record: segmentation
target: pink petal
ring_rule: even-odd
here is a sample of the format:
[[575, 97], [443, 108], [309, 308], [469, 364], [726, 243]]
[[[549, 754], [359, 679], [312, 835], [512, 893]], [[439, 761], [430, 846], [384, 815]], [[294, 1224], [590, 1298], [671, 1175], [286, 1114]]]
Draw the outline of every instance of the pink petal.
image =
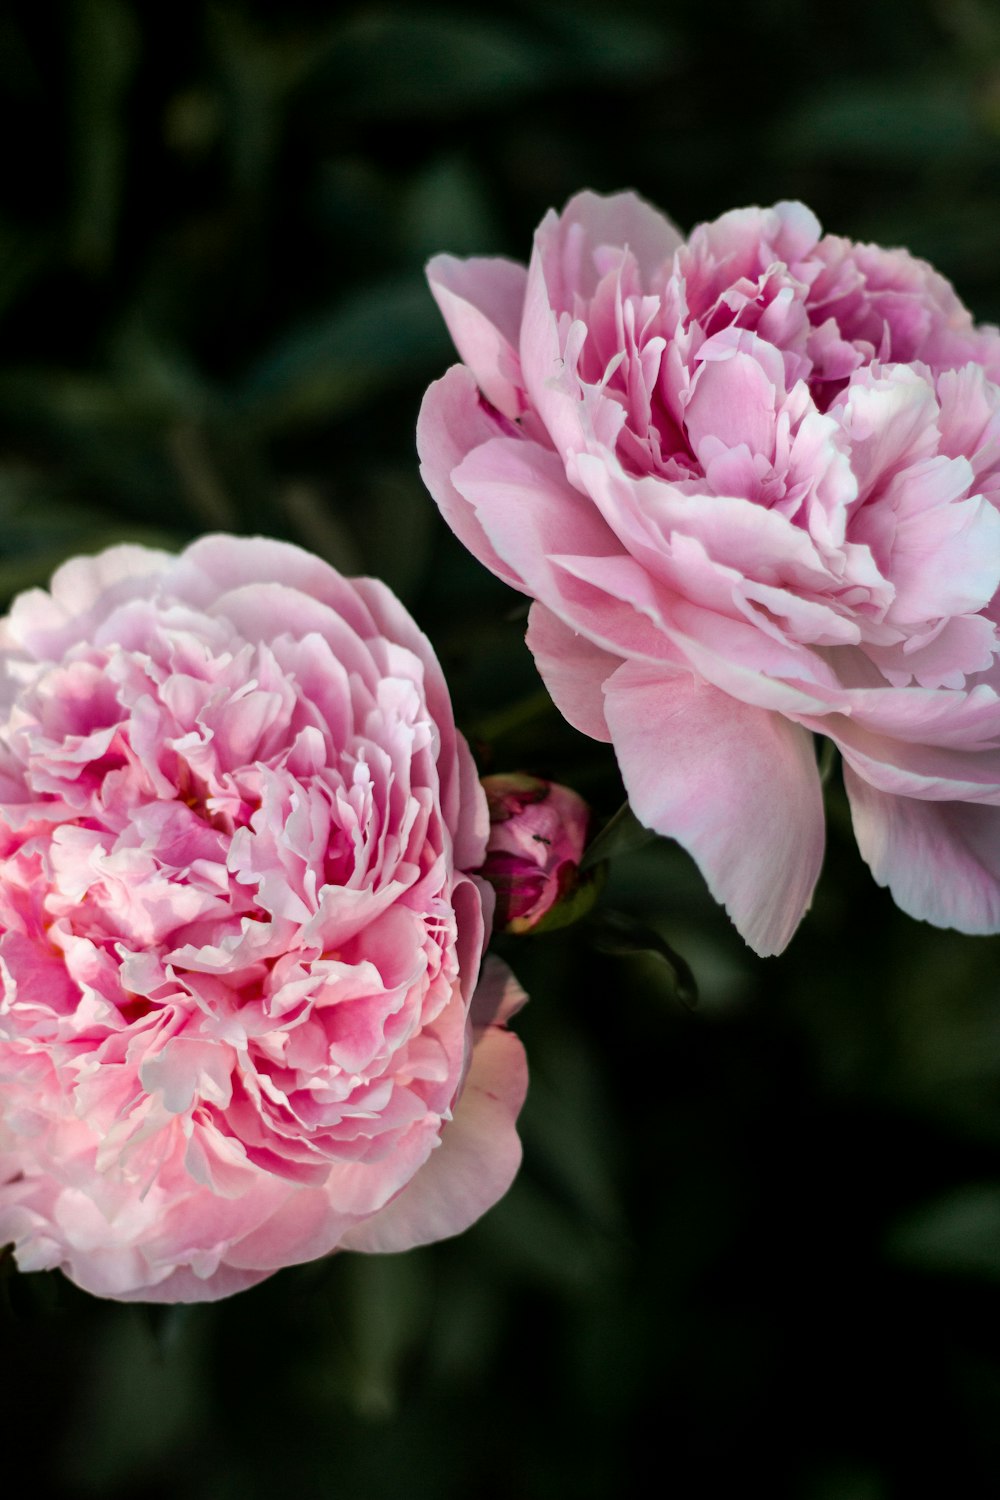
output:
[[[654, 659], [670, 653], [669, 645], [648, 618], [635, 607], [631, 597], [578, 582], [563, 564], [577, 555], [593, 566], [629, 565], [616, 538], [587, 499], [567, 481], [559, 457], [535, 443], [511, 438], [497, 438], [471, 452], [452, 476], [455, 486], [472, 504], [497, 553], [523, 581], [522, 587], [599, 645], [622, 654], [651, 655]], [[648, 593], [645, 577], [633, 564], [632, 570]]]
[[460, 1233], [497, 1202], [509, 1187], [520, 1163], [521, 1149], [514, 1125], [527, 1089], [527, 1068], [523, 1046], [515, 1034], [493, 1025], [480, 1036], [453, 1120], [442, 1129], [441, 1143], [398, 1196], [385, 1207], [348, 1232], [341, 1241], [342, 1248], [383, 1253], [396, 1252]]
[[991, 933], [1000, 929], [1000, 809], [962, 802], [929, 802], [887, 794], [875, 789], [847, 765], [844, 772], [858, 846], [876, 881], [889, 889], [898, 907], [913, 917], [971, 934]]
[[430, 386], [424, 397], [417, 423], [417, 446], [424, 482], [459, 541], [482, 563], [512, 587], [524, 590], [523, 581], [495, 552], [473, 507], [452, 482], [453, 472], [469, 453], [505, 430], [498, 419], [491, 416], [483, 407], [474, 377], [464, 366], [453, 366], [441, 379]]
[[170, 579], [171, 590], [190, 602], [211, 611], [222, 594], [239, 591], [247, 585], [280, 584], [290, 591], [297, 591], [335, 611], [359, 636], [368, 637], [376, 633], [359, 602], [353, 584], [321, 559], [295, 545], [260, 536], [235, 539], [229, 535], [215, 534], [200, 538], [175, 560]]
[[477, 772], [466, 742], [456, 731], [449, 692], [431, 643], [389, 588], [378, 579], [358, 578], [352, 581], [353, 587], [369, 608], [380, 633], [389, 639], [407, 647], [423, 664], [422, 682], [430, 715], [440, 731], [442, 748], [439, 757], [442, 812], [454, 836], [454, 861], [459, 870], [476, 869], [483, 861], [489, 829], [489, 819], [485, 796], [479, 786]]
[[428, 281], [456, 347], [487, 399], [503, 414], [513, 419], [520, 415], [524, 405], [521, 395], [521, 372], [517, 350], [527, 277], [526, 267], [502, 258], [476, 258], [461, 260], [449, 255], [438, 255], [427, 266]]
[[155, 1284], [128, 1291], [113, 1293], [114, 1299], [124, 1302], [173, 1303], [197, 1303], [221, 1300], [258, 1284], [274, 1274], [273, 1270], [253, 1271], [221, 1265], [215, 1273], [204, 1280], [187, 1267], [176, 1268], [166, 1279]]
[[488, 955], [484, 962], [482, 972], [471, 1003], [470, 1017], [476, 1030], [492, 1025], [504, 1025], [527, 1001], [527, 995], [507, 965], [495, 955]]
[[642, 664], [627, 663], [605, 684], [606, 716], [633, 812], [645, 825], [678, 840], [696, 859], [714, 896], [723, 903], [747, 943], [762, 956], [782, 951], [810, 903], [823, 856], [823, 806], [811, 736], [780, 716], [745, 705], [687, 674], [669, 678]]
[[734, 449], [743, 444], [752, 453], [773, 457], [776, 403], [785, 393], [777, 390], [760, 363], [749, 354], [735, 350], [728, 358], [708, 360], [700, 365], [695, 375], [685, 413], [685, 424], [694, 450], [706, 467], [720, 443], [724, 449]]
[[606, 247], [630, 251], [647, 281], [668, 262], [682, 242], [680, 233], [666, 217], [634, 193], [627, 191], [604, 196], [586, 190], [571, 198], [560, 216], [548, 214], [536, 234], [536, 251], [542, 263], [553, 306], [559, 310], [572, 308], [574, 296], [591, 297], [605, 268], [597, 263], [596, 252]]
[[[865, 781], [890, 795], [939, 802], [957, 800], [1000, 805], [1000, 749], [989, 747], [979, 750], [974, 743], [975, 718], [970, 712], [970, 695], [954, 693], [953, 725], [947, 724], [947, 702], [928, 707], [923, 736], [917, 712], [921, 705], [912, 701], [910, 720], [884, 734], [865, 727], [862, 708], [851, 719], [839, 715], [813, 719], [803, 716], [803, 722], [834, 739], [846, 761]], [[931, 691], [913, 688], [895, 695], [915, 700], [919, 693], [930, 699]], [[963, 720], [968, 727], [966, 744], [962, 745], [959, 735]], [[934, 721], [943, 718], [940, 734]], [[945, 700], [945, 690], [936, 695]]]
[[96, 556], [75, 558], [62, 565], [53, 576], [49, 591], [34, 588], [16, 597], [0, 630], [0, 645], [24, 644], [36, 657], [58, 659], [69, 646], [88, 636], [116, 605], [130, 599], [154, 593], [160, 577], [175, 561], [169, 554], [140, 546], [127, 544], [111, 548]]
[[621, 659], [595, 645], [584, 636], [571, 628], [545, 606], [537, 602], [531, 606], [526, 640], [544, 682], [558, 709], [572, 726], [595, 739], [607, 742], [611, 740], [604, 714], [603, 682], [621, 665]]

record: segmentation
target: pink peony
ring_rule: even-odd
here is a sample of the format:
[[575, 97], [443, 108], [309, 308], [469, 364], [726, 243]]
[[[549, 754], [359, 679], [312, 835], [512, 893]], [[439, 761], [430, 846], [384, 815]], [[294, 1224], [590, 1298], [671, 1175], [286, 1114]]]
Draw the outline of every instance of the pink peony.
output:
[[425, 480], [457, 535], [494, 573], [535, 598], [527, 636], [546, 684], [568, 720], [592, 736], [612, 741], [636, 816], [687, 847], [748, 943], [762, 954], [782, 950], [808, 906], [823, 856], [823, 809], [812, 732], [829, 736], [841, 750], [858, 843], [876, 878], [909, 914], [974, 933], [1000, 928], [1000, 672], [997, 668], [1000, 554], [1000, 333], [976, 327], [946, 280], [909, 254], [822, 236], [816, 218], [799, 203], [732, 212], [683, 239], [665, 219], [632, 194], [603, 198], [584, 192], [539, 226], [529, 269], [504, 260], [436, 258], [428, 268], [433, 289], [463, 360], [427, 392], [417, 433]]
[[590, 812], [586, 803], [577, 793], [561, 785], [522, 773], [486, 775], [482, 782], [488, 800], [491, 825], [486, 859], [481, 872], [496, 892], [496, 924], [509, 932], [524, 933], [532, 930], [575, 889], [587, 834]]
[[514, 1124], [526, 1084], [522, 1045], [502, 1024], [523, 995], [496, 964], [473, 997], [491, 903], [468, 873], [483, 861], [488, 811], [430, 644], [380, 582], [346, 578], [298, 549], [272, 541], [211, 536], [176, 556], [125, 546], [61, 567], [50, 589], [21, 595], [0, 627], [0, 970], [0, 1243], [13, 1241], [23, 1271], [59, 1267], [87, 1291], [127, 1300], [214, 1300], [334, 1249], [397, 1250], [461, 1231], [505, 1192], [520, 1160]]

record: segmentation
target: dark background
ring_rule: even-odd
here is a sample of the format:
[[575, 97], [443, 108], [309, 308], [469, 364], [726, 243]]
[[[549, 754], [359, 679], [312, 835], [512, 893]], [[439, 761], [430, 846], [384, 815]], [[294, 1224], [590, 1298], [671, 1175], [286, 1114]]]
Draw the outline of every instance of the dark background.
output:
[[[649, 920], [694, 966], [703, 997], [694, 1016], [677, 1005], [658, 959], [594, 954], [581, 930], [500, 943], [533, 997], [518, 1023], [532, 1066], [523, 1173], [504, 1202], [462, 1239], [401, 1257], [336, 1256], [211, 1307], [151, 1310], [89, 1299], [56, 1275], [3, 1275], [0, 1361], [5, 1449], [37, 1496], [502, 1500], [630, 1494], [650, 1462], [657, 1487], [677, 1497], [741, 1494], [755, 1485], [772, 1500], [867, 1500], [994, 1493], [1000, 1473], [1000, 1002], [996, 941], [941, 933], [899, 915], [854, 852], [842, 791], [832, 785], [828, 860], [814, 908], [783, 958], [755, 960], [711, 902], [692, 863], [664, 841], [616, 862], [605, 903]], [[539, 686], [522, 641], [524, 608], [453, 543], [418, 480], [412, 437], [421, 391], [453, 358], [420, 270], [431, 252], [528, 254], [534, 224], [578, 188], [637, 188], [685, 228], [740, 204], [802, 196], [832, 231], [912, 248], [948, 274], [980, 320], [1000, 316], [1000, 8], [986, 0], [841, 0], [840, 4], [554, 3], [359, 5], [14, 1], [0, 10], [0, 596], [46, 579], [63, 556], [129, 538], [177, 547], [203, 530], [262, 531], [299, 541], [347, 570], [381, 574], [433, 638], [484, 769], [527, 769], [570, 781], [607, 816], [622, 798], [611, 751], [572, 734], [553, 712], [508, 713]]]

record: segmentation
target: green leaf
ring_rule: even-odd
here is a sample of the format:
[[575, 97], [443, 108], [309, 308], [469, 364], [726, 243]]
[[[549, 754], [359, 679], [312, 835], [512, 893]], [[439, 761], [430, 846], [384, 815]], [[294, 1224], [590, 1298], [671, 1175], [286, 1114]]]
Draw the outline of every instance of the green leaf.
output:
[[541, 1285], [562, 1300], [586, 1296], [602, 1285], [608, 1271], [610, 1246], [607, 1235], [598, 1228], [581, 1223], [580, 1216], [531, 1183], [527, 1175], [522, 1173], [499, 1204], [485, 1217], [477, 1231], [477, 1244], [489, 1249], [503, 1267]]
[[632, 811], [630, 805], [626, 800], [598, 832], [587, 847], [581, 862], [581, 869], [585, 870], [600, 862], [612, 859], [646, 845], [659, 836], [641, 824]]
[[237, 411], [273, 430], [341, 416], [382, 390], [445, 363], [450, 345], [438, 312], [422, 281], [415, 276], [404, 281], [388, 280], [361, 290], [341, 304], [288, 335], [258, 363], [237, 395]]
[[982, 146], [988, 146], [977, 125], [968, 88], [952, 79], [912, 77], [904, 79], [852, 79], [837, 83], [811, 98], [808, 104], [782, 120], [774, 135], [784, 153], [813, 160], [818, 155], [881, 166], [898, 163], [921, 166], [930, 161], [972, 158]]
[[992, 1182], [964, 1186], [951, 1194], [917, 1210], [897, 1225], [890, 1235], [887, 1248], [892, 1258], [928, 1271], [967, 1275], [995, 1280], [1000, 1279], [1000, 1184]]
[[400, 223], [403, 240], [417, 260], [421, 262], [443, 249], [454, 255], [495, 254], [500, 235], [491, 207], [487, 187], [481, 175], [463, 157], [438, 157], [414, 179], [403, 199], [400, 212]]
[[686, 961], [676, 952], [658, 930], [622, 912], [602, 908], [592, 919], [590, 935], [593, 946], [600, 952], [616, 956], [652, 955], [663, 962], [670, 977], [673, 996], [686, 1008], [693, 1009], [698, 1002], [698, 987], [694, 975]]
[[128, 129], [125, 116], [126, 96], [138, 62], [139, 42], [135, 18], [121, 0], [74, 0], [72, 11], [74, 66], [74, 128], [71, 133], [74, 162], [75, 199], [71, 237], [73, 256], [91, 271], [104, 271], [112, 258], [122, 195]]
[[577, 7], [561, 4], [539, 6], [529, 27], [508, 20], [503, 12], [484, 12], [474, 18], [442, 11], [380, 7], [364, 10], [331, 32], [325, 55], [310, 83], [313, 94], [331, 94], [341, 112], [360, 118], [433, 118], [471, 112], [558, 85], [579, 85], [581, 79], [627, 79], [631, 84], [661, 66], [667, 52], [663, 30], [618, 12], [606, 19], [592, 12], [581, 18]]
[[19, 465], [0, 466], [0, 600], [5, 601], [29, 587], [46, 585], [55, 569], [72, 554], [93, 554], [124, 540], [167, 549], [177, 546], [179, 537], [167, 528], [133, 521], [73, 500], [45, 475]]
[[545, 689], [539, 689], [529, 695], [514, 702], [507, 707], [477, 718], [468, 727], [468, 734], [471, 739], [489, 744], [555, 713], [551, 697]]
[[541, 87], [551, 75], [546, 52], [529, 29], [516, 30], [493, 19], [375, 8], [362, 11], [334, 32], [315, 86], [332, 91], [340, 112], [362, 118], [439, 117]]

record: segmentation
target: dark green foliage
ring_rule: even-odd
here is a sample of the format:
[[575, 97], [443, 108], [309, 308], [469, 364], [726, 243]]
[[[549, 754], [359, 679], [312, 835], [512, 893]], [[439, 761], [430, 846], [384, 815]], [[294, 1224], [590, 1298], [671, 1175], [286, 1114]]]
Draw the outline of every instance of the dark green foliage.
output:
[[[740, 1495], [754, 1484], [773, 1500], [880, 1500], [993, 1493], [1000, 1474], [1000, 992], [997, 943], [936, 932], [899, 915], [856, 858], [836, 773], [829, 786], [831, 847], [815, 908], [784, 957], [765, 962], [748, 955], [684, 854], [664, 841], [621, 840], [602, 901], [685, 956], [702, 996], [694, 1016], [670, 1002], [684, 971], [637, 941], [592, 947], [581, 928], [498, 944], [533, 997], [519, 1021], [534, 1079], [523, 1119], [525, 1168], [507, 1199], [464, 1238], [401, 1258], [344, 1257], [291, 1271], [214, 1308], [148, 1310], [92, 1301], [55, 1276], [20, 1277], [0, 1264], [4, 1428], [36, 1495], [224, 1500], [277, 1494], [343, 1500], [534, 1500], [631, 1494], [650, 1462], [657, 1487], [674, 1496]], [[803, 196], [832, 231], [909, 247], [936, 261], [982, 320], [1000, 316], [1000, 24], [990, 0], [844, 0], [834, 8], [781, 0], [741, 8], [684, 0], [517, 0], [494, 6], [94, 0], [13, 1], [0, 12], [0, 595], [44, 581], [62, 557], [128, 538], [173, 548], [204, 530], [262, 531], [299, 541], [345, 569], [384, 575], [433, 638], [483, 770], [522, 769], [576, 786], [607, 820], [623, 798], [611, 750], [574, 734], [546, 702], [523, 644], [524, 603], [482, 573], [446, 532], [418, 478], [412, 435], [421, 392], [452, 358], [420, 269], [434, 250], [527, 255], [535, 222], [579, 187], [636, 187], [685, 226], [739, 204]]]

